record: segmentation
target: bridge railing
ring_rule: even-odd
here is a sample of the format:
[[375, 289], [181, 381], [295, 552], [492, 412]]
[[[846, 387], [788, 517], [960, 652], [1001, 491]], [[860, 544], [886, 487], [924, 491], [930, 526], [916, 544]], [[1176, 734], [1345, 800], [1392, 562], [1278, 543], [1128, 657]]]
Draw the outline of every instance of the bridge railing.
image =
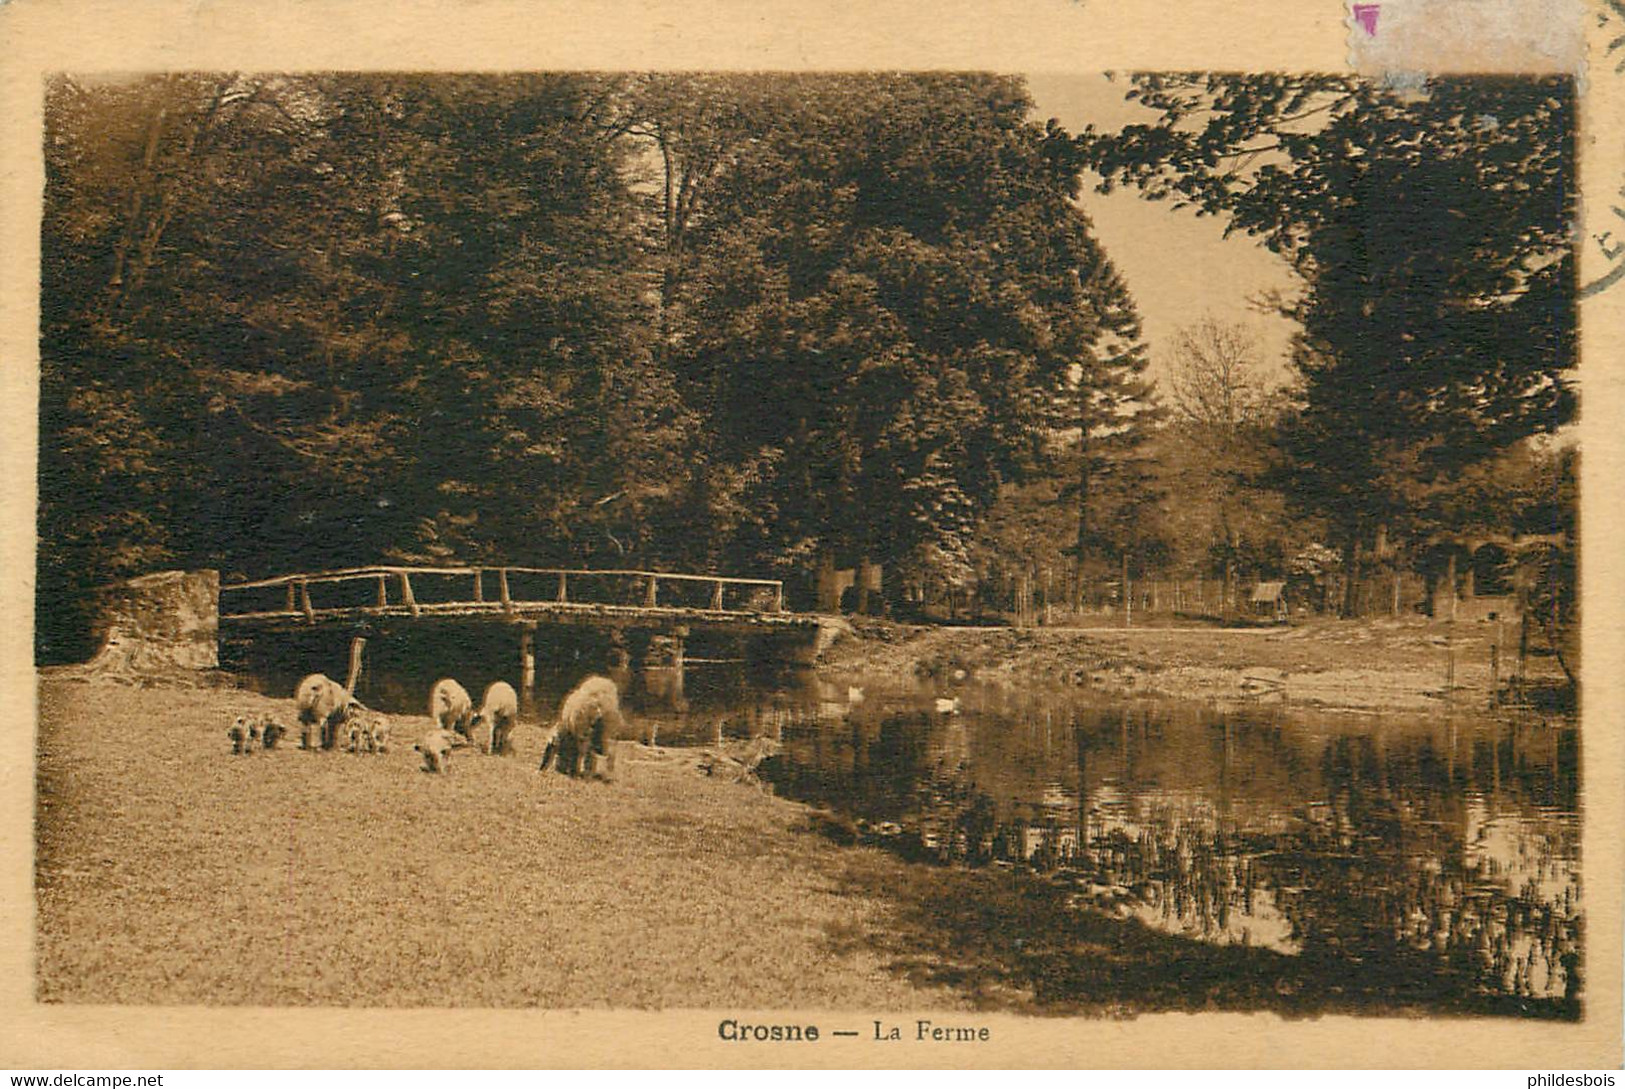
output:
[[568, 569], [519, 566], [372, 566], [289, 575], [221, 585], [221, 618], [302, 618], [313, 622], [321, 614], [385, 612], [513, 612], [523, 607], [620, 606], [639, 608], [681, 608], [740, 615], [784, 612], [783, 581], [620, 569]]

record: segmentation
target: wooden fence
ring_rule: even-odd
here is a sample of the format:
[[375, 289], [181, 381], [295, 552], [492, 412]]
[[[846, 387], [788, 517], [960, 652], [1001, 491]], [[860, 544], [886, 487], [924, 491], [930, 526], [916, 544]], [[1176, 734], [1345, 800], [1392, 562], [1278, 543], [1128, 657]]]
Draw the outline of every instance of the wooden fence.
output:
[[[976, 594], [968, 594], [952, 604], [958, 615], [984, 618], [1001, 616], [1018, 626], [1062, 625], [1097, 622], [1103, 617], [1158, 618], [1269, 618], [1276, 614], [1273, 605], [1254, 605], [1251, 600], [1258, 578], [1236, 578], [1227, 587], [1223, 579], [1197, 577], [1132, 579], [1113, 579], [1086, 580], [1079, 593], [1070, 578], [1015, 577], [1002, 583], [984, 584]], [[1407, 573], [1369, 576], [1356, 584], [1355, 613], [1363, 616], [1410, 615], [1425, 602], [1426, 586], [1422, 578]], [[1285, 609], [1288, 616], [1338, 614], [1344, 601], [1342, 578], [1333, 576], [1317, 587], [1305, 584], [1288, 584]]]

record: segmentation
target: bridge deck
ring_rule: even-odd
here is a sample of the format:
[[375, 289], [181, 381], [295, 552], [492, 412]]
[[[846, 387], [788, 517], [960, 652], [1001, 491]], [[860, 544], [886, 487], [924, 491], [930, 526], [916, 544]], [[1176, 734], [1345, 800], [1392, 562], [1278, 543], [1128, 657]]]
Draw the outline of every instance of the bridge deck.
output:
[[354, 622], [374, 618], [393, 618], [421, 621], [485, 619], [504, 622], [543, 622], [572, 624], [639, 625], [680, 624], [736, 628], [768, 628], [797, 629], [818, 627], [817, 617], [808, 614], [764, 613], [662, 606], [627, 606], [598, 604], [514, 601], [505, 607], [501, 602], [474, 602], [419, 604], [415, 609], [402, 605], [315, 609], [308, 613], [282, 610], [221, 614], [222, 625], [307, 627], [313, 624]]
[[[816, 617], [783, 612], [783, 587], [779, 581], [641, 571], [544, 569], [523, 567], [463, 567], [445, 568], [376, 566], [338, 571], [290, 575], [222, 586], [220, 621], [223, 627], [302, 628], [318, 625], [354, 625], [380, 620], [423, 622], [480, 621], [632, 627], [688, 626], [716, 631], [804, 631], [819, 626]], [[418, 596], [430, 580], [443, 589], [447, 579], [458, 586], [468, 579], [467, 590], [453, 593], [453, 600], [423, 601]], [[511, 578], [552, 593], [547, 599], [511, 593]], [[495, 599], [487, 598], [487, 577], [495, 575]], [[660, 602], [661, 591], [687, 601]], [[311, 593], [316, 586], [327, 600], [318, 605]], [[355, 597], [360, 590], [367, 603], [336, 598]], [[579, 600], [583, 595], [601, 600]]]

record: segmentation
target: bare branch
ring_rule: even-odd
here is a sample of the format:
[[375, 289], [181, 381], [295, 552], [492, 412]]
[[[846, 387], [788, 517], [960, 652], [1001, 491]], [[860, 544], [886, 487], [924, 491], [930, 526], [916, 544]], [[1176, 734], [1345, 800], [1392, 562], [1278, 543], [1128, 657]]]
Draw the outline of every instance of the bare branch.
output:
[[1234, 436], [1238, 429], [1254, 421], [1264, 401], [1264, 388], [1258, 372], [1260, 365], [1256, 336], [1243, 324], [1222, 324], [1210, 315], [1181, 330], [1174, 343], [1168, 384], [1171, 402], [1176, 414], [1187, 421], [1213, 430], [1222, 441]]

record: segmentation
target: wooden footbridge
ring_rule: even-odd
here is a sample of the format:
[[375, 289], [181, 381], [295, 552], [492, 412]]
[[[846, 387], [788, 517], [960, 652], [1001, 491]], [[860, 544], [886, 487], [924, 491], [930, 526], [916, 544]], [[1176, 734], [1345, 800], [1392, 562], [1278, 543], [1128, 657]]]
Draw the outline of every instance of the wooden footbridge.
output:
[[221, 586], [221, 622], [248, 627], [279, 627], [353, 623], [360, 620], [387, 617], [425, 621], [481, 618], [539, 622], [645, 627], [688, 624], [741, 632], [770, 627], [817, 627], [816, 618], [785, 611], [782, 581], [775, 580], [693, 575], [633, 570], [576, 570], [512, 566], [486, 567], [372, 566], [325, 572], [291, 574]]
[[770, 648], [772, 658], [805, 658], [815, 644], [820, 624], [816, 616], [786, 611], [782, 581], [635, 570], [560, 569], [517, 566], [372, 566], [312, 573], [297, 573], [219, 586], [219, 620], [222, 633], [240, 636], [317, 629], [351, 634], [353, 669], [358, 668], [360, 646], [368, 635], [422, 625], [512, 624], [519, 631], [523, 682], [528, 688], [534, 675], [533, 633], [542, 626], [590, 626], [660, 644], [661, 667], [683, 669], [683, 644], [692, 633], [743, 637]]

